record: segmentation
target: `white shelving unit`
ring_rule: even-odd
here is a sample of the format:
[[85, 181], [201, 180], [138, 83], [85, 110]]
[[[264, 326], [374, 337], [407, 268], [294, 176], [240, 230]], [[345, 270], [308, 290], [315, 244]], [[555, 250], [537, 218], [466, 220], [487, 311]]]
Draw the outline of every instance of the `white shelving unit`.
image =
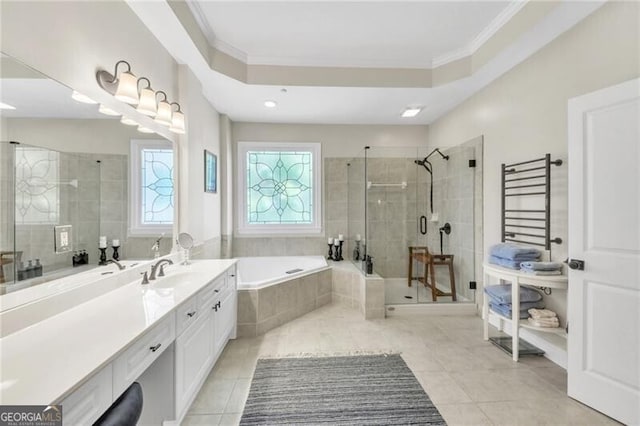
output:
[[505, 268], [490, 264], [484, 262], [483, 266], [484, 276], [484, 286], [491, 285], [491, 278], [501, 280], [512, 285], [512, 318], [508, 318], [489, 310], [489, 298], [484, 294], [483, 301], [484, 340], [489, 340], [489, 328], [490, 316], [497, 317], [499, 324], [499, 329], [502, 330], [506, 324], [511, 326], [511, 341], [512, 356], [514, 361], [518, 361], [519, 357], [519, 340], [520, 328], [525, 328], [532, 331], [536, 334], [541, 333], [550, 337], [566, 340], [567, 335], [563, 328], [549, 328], [535, 327], [521, 321], [519, 317], [520, 309], [520, 285], [528, 285], [532, 286], [566, 290], [568, 286], [568, 280], [566, 275], [546, 276], [541, 276], [522, 273], [516, 270]]

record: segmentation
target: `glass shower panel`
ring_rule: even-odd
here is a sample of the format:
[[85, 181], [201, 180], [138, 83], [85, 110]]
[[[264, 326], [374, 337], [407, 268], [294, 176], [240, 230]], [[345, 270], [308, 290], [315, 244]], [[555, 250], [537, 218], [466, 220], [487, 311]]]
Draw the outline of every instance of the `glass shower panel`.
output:
[[359, 268], [361, 268], [365, 249], [364, 245], [366, 236], [365, 205], [365, 159], [363, 150], [358, 156], [353, 158], [347, 163], [348, 197], [348, 235], [346, 236], [347, 242], [346, 246], [350, 250], [342, 255], [344, 258], [350, 260]]
[[[62, 152], [20, 144], [15, 147], [15, 183], [14, 187], [15, 209], [15, 252], [20, 254], [21, 259], [16, 262], [16, 280], [23, 281], [73, 266], [72, 258], [75, 252], [85, 250], [89, 255], [89, 264], [97, 264], [100, 227], [100, 164], [90, 155]], [[69, 250], [61, 250], [55, 236], [56, 226], [70, 226], [68, 233]], [[39, 266], [43, 267], [38, 271], [32, 270]]]
[[0, 144], [0, 294], [5, 294], [5, 288], [4, 283], [10, 283], [14, 281], [15, 273], [16, 256], [15, 251], [14, 200], [14, 167], [15, 145], [9, 142], [2, 141]]
[[[426, 244], [431, 254], [452, 256], [456, 296], [456, 302], [466, 302], [474, 300], [469, 288], [469, 282], [475, 279], [475, 250], [474, 208], [475, 169], [469, 166], [469, 160], [475, 159], [475, 146], [463, 145], [441, 150], [448, 159], [444, 159], [436, 153], [430, 157], [431, 173], [424, 173], [426, 180], [420, 183], [425, 189], [420, 205], [427, 214], [427, 227]], [[438, 293], [452, 293], [449, 265], [436, 265], [434, 269], [436, 286]], [[419, 302], [434, 302], [431, 288], [418, 293]], [[436, 302], [452, 302], [454, 297], [437, 295]], [[431, 194], [429, 179], [433, 178], [433, 190]]]
[[408, 248], [419, 243], [417, 208], [417, 193], [416, 148], [388, 147], [372, 147], [367, 154], [367, 200], [366, 204], [367, 220], [367, 252], [373, 258], [374, 271], [384, 279], [386, 304], [416, 303], [418, 287], [413, 283], [409, 287], [408, 276]]

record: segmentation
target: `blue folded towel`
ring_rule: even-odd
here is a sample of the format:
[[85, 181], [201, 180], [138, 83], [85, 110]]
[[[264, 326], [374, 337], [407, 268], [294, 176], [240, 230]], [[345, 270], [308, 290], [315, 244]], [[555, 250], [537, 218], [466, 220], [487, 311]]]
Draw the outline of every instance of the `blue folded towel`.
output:
[[489, 253], [490, 255], [511, 260], [528, 261], [540, 259], [541, 253], [538, 249], [530, 247], [520, 246], [508, 243], [500, 243], [491, 247]]
[[[490, 301], [489, 304], [490, 309], [499, 314], [505, 317], [510, 318], [512, 317], [512, 304], [501, 304]], [[544, 303], [541, 301], [537, 302], [529, 302], [521, 304], [519, 318], [522, 319], [527, 319], [529, 316], [528, 309], [534, 308], [538, 309], [542, 309], [544, 307]]]
[[[497, 302], [503, 304], [510, 304], [512, 301], [512, 296], [511, 285], [493, 285], [484, 287], [484, 292]], [[520, 286], [520, 302], [538, 302], [542, 300], [542, 295], [538, 292], [528, 287]]]
[[489, 263], [494, 264], [508, 268], [513, 269], [519, 270], [520, 268], [520, 263], [522, 262], [503, 258], [492, 255], [490, 255], [489, 259]]
[[557, 262], [541, 262], [529, 261], [520, 263], [520, 267], [522, 270], [539, 271], [557, 271], [562, 270], [562, 264]]

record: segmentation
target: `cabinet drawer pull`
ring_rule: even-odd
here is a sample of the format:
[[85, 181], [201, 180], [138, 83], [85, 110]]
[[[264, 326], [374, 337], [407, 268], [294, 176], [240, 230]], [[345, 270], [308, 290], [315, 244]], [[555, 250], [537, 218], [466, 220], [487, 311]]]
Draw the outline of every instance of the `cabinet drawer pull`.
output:
[[188, 312], [187, 315], [189, 317], [193, 317], [196, 313], [196, 311], [191, 311], [193, 312]]
[[214, 291], [215, 293], [219, 293], [219, 289], [215, 289]]
[[235, 274], [231, 274], [230, 277], [235, 277], [236, 275]]
[[161, 346], [163, 344], [159, 343], [157, 344], [158, 345], [152, 346], [149, 348], [152, 352], [156, 352]]

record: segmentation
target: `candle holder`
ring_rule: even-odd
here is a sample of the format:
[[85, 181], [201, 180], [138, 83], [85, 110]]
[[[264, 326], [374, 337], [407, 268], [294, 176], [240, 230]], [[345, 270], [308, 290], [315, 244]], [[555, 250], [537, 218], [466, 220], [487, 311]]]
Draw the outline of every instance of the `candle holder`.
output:
[[119, 250], [120, 246], [112, 246], [113, 250], [113, 252], [112, 259], [118, 261], [119, 259], [119, 255], [118, 248]]
[[106, 247], [102, 248], [103, 247], [99, 247], [99, 248], [101, 252], [98, 265], [106, 265], [107, 263]]
[[328, 255], [327, 259], [330, 260], [334, 260], [333, 257], [333, 243], [329, 243], [328, 246]]
[[361, 243], [358, 239], [357, 241], [356, 239], [355, 244], [356, 245], [353, 251], [353, 260], [356, 261], [360, 260], [360, 243]]
[[344, 260], [343, 255], [343, 245], [344, 241], [342, 240], [339, 241], [338, 252], [338, 261], [342, 261]]

